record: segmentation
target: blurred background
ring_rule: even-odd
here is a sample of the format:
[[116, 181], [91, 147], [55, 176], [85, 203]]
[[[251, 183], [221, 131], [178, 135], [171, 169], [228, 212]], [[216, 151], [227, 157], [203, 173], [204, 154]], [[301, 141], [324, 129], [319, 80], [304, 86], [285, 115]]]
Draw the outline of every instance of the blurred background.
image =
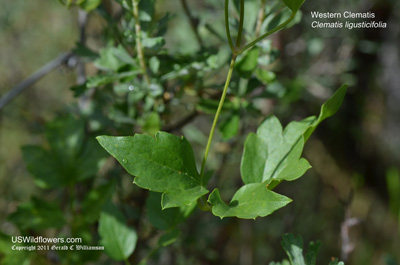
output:
[[[160, 251], [148, 264], [267, 264], [271, 261], [280, 261], [286, 256], [280, 245], [281, 235], [288, 232], [302, 235], [304, 242], [320, 240], [322, 245], [317, 264], [327, 264], [331, 257], [339, 257], [354, 265], [400, 265], [400, 16], [400, 2], [393, 0], [305, 1], [300, 22], [289, 29], [272, 36], [267, 44], [275, 51], [267, 56], [277, 58], [266, 68], [275, 73], [279, 81], [266, 86], [269, 94], [251, 101], [258, 113], [264, 115], [274, 113], [283, 124], [317, 114], [322, 103], [343, 83], [349, 84], [348, 93], [339, 112], [320, 126], [306, 145], [304, 155], [313, 167], [300, 180], [281, 184], [276, 191], [293, 199], [292, 203], [268, 217], [255, 220], [221, 219], [198, 210], [180, 227], [181, 237], [176, 243]], [[7, 218], [34, 195], [48, 201], [54, 198], [37, 186], [23, 159], [21, 147], [27, 145], [46, 145], [43, 134], [46, 123], [65, 113], [75, 113], [79, 100], [70, 88], [79, 82], [78, 59], [71, 57], [18, 96], [0, 110], [0, 232], [7, 235], [18, 233], [18, 228]], [[75, 48], [77, 42], [82, 41], [78, 7], [67, 8], [55, 0], [0, 0], [0, 99], [15, 86], [51, 60]], [[224, 182], [226, 198], [240, 182], [240, 161], [243, 143], [248, 132], [255, 130], [261, 118], [248, 110], [241, 110], [239, 133], [234, 140], [224, 141], [223, 131], [216, 138], [209, 162], [218, 177], [211, 185], [220, 186]], [[201, 49], [181, 2], [177, 0], [157, 0], [155, 12], [160, 17], [166, 13], [170, 14], [165, 37], [166, 55], [178, 53], [192, 59]], [[223, 0], [193, 1], [186, 1], [197, 24], [198, 33], [207, 48], [226, 46], [223, 16]], [[376, 14], [375, 21], [387, 22], [386, 29], [312, 29], [310, 11], [331, 12], [372, 12]], [[95, 53], [109, 44], [104, 36], [110, 33], [103, 11], [111, 8], [118, 14], [118, 1], [103, 1], [99, 11], [90, 12], [85, 23], [85, 44]], [[194, 147], [197, 159], [201, 158], [213, 116], [201, 110], [194, 119], [172, 130], [176, 134], [184, 134]], [[166, 127], [190, 113], [190, 109], [177, 106], [170, 113], [161, 115]], [[133, 178], [120, 169], [117, 174], [127, 185], [119, 187], [123, 194], [135, 193], [131, 198], [140, 197], [140, 191], [131, 184]], [[248, 0], [246, 18], [257, 17], [261, 1]], [[151, 240], [144, 236], [134, 255], [143, 257], [152, 245]], [[85, 67], [86, 76], [95, 75], [99, 69], [88, 62]], [[189, 82], [171, 81], [175, 85], [189, 90], [196, 86]], [[193, 98], [190, 91], [179, 99], [186, 106]], [[226, 47], [213, 50], [223, 58], [228, 57]], [[220, 83], [226, 73], [224, 69], [214, 77]], [[144, 220], [132, 222], [137, 227], [147, 227]], [[128, 201], [124, 207], [141, 203]], [[31, 264], [59, 264], [39, 262]]]

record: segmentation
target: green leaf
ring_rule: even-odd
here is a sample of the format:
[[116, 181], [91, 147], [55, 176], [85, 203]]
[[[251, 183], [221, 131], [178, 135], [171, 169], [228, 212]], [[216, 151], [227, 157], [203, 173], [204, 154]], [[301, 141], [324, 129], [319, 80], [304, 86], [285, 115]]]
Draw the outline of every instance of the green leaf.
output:
[[322, 105], [318, 119], [312, 116], [298, 122], [291, 122], [283, 131], [279, 120], [274, 116], [268, 117], [259, 127], [256, 134], [250, 134], [246, 140], [244, 150], [241, 166], [241, 170], [242, 178], [245, 184], [269, 181], [273, 179], [292, 181], [302, 176], [310, 167], [309, 163], [305, 159], [300, 158], [305, 142], [316, 128], [322, 121], [336, 113], [343, 101], [344, 96], [346, 92], [346, 86], [342, 86], [335, 94]]
[[251, 133], [246, 140], [244, 150], [241, 166], [241, 170], [242, 178], [245, 184], [265, 182], [269, 182], [273, 179], [280, 180], [294, 180], [300, 177], [311, 167], [307, 161], [300, 157], [303, 149], [304, 143], [302, 135], [314, 118], [311, 117], [299, 122], [291, 122], [283, 132], [282, 127], [278, 119], [274, 116], [270, 116], [264, 121], [258, 129], [256, 134]]
[[151, 70], [153, 74], [157, 74], [159, 70], [160, 66], [160, 60], [155, 56], [154, 56], [150, 58], [149, 63], [149, 67]]
[[0, 233], [0, 263], [3, 265], [28, 265], [32, 264], [30, 259], [32, 255], [32, 251], [18, 251], [12, 250], [13, 245], [18, 245], [20, 244], [15, 244], [10, 240], [10, 236], [2, 233]]
[[310, 242], [308, 248], [308, 250], [306, 256], [306, 264], [309, 265], [316, 265], [316, 260], [318, 252], [321, 246], [321, 244], [318, 240], [317, 242]]
[[292, 11], [288, 9], [285, 9], [278, 13], [272, 12], [266, 17], [263, 23], [261, 28], [261, 32], [266, 32], [271, 30], [275, 28], [286, 21], [288, 19], [289, 19], [292, 13]]
[[303, 136], [306, 131], [313, 127], [316, 121], [319, 122], [335, 113], [343, 99], [343, 89], [339, 89], [339, 91], [326, 102], [321, 109], [320, 118], [310, 117], [301, 121], [289, 123], [284, 130], [278, 119], [274, 116], [269, 116], [259, 127], [256, 134], [250, 133], [245, 143], [241, 166], [241, 174], [245, 185], [237, 191], [228, 205], [225, 204], [221, 198], [217, 189], [212, 192], [209, 197], [209, 201], [213, 206], [212, 210], [213, 214], [222, 217], [234, 216], [242, 218], [255, 218], [259, 216], [266, 216], [289, 203], [290, 199], [272, 192], [271, 190], [283, 180], [290, 181], [294, 180], [300, 177], [311, 167], [307, 160], [301, 157], [305, 141]]
[[[196, 106], [197, 110], [204, 112], [208, 114], [215, 114], [217, 110], [219, 103], [219, 101], [211, 99], [203, 99], [202, 97]], [[227, 101], [228, 102], [225, 102], [222, 108], [222, 111], [230, 110], [235, 111], [236, 106], [231, 102]]]
[[139, 1], [139, 19], [142, 21], [151, 21], [154, 15], [155, 11], [155, 0], [143, 0]]
[[23, 203], [18, 206], [17, 211], [13, 213], [9, 216], [9, 220], [17, 225], [21, 230], [32, 229], [37, 230], [41, 230], [51, 228], [61, 228], [65, 224], [65, 220], [62, 212], [58, 204], [41, 200], [35, 197], [33, 197], [30, 202]]
[[47, 122], [45, 129], [45, 136], [51, 148], [52, 152], [65, 157], [73, 157], [79, 154], [81, 148], [83, 144], [84, 140], [85, 125], [83, 120], [78, 120], [70, 116], [65, 117], [60, 117], [51, 122]]
[[329, 265], [345, 265], [345, 263], [341, 261], [339, 263], [339, 260], [337, 259], [334, 260], [329, 263]]
[[174, 229], [169, 231], [163, 235], [162, 235], [158, 241], [158, 245], [161, 247], [165, 247], [175, 242], [178, 238], [180, 234], [180, 232], [178, 229]]
[[94, 176], [102, 165], [107, 154], [103, 149], [99, 147], [95, 140], [92, 138], [84, 141], [84, 133], [85, 124], [80, 120], [75, 120], [73, 117], [57, 118], [54, 122], [49, 122], [45, 129], [45, 134], [49, 147], [46, 149], [39, 146], [24, 146], [22, 149], [23, 156], [29, 172], [34, 176], [35, 182], [40, 188], [58, 188], [64, 186], [73, 184], [79, 181], [83, 181]]
[[253, 48], [253, 49], [247, 52], [247, 54], [242, 57], [235, 65], [235, 69], [241, 77], [246, 78], [246, 79], [250, 78], [254, 70], [255, 70], [257, 66], [257, 62], [259, 55], [259, 49], [257, 48]]
[[33, 175], [35, 183], [38, 187], [45, 188], [56, 188], [64, 186], [62, 185], [67, 185], [72, 178], [69, 180], [63, 172], [66, 172], [65, 168], [60, 167], [61, 164], [57, 161], [55, 161], [53, 156], [46, 150], [38, 146], [25, 146], [21, 148], [24, 160], [27, 167], [27, 170]]
[[281, 262], [270, 262], [269, 265], [291, 265], [289, 261], [285, 259]]
[[286, 5], [291, 9], [293, 13], [297, 12], [300, 8], [304, 2], [306, 0], [283, 0]]
[[156, 112], [152, 112], [145, 120], [145, 121], [142, 127], [142, 131], [150, 135], [154, 136], [161, 128], [161, 122], [160, 115]]
[[123, 47], [124, 46], [119, 45], [118, 47], [110, 47], [104, 48], [100, 50], [100, 58], [95, 61], [94, 63], [96, 67], [102, 70], [108, 71], [112, 71], [116, 72], [124, 66], [126, 65], [130, 65], [135, 67], [136, 69], [137, 64], [136, 62], [130, 55]]
[[156, 52], [160, 50], [165, 44], [165, 41], [163, 37], [157, 37], [153, 38], [143, 38], [142, 43], [143, 47], [144, 47], [152, 51], [152, 52]]
[[104, 205], [111, 197], [115, 188], [115, 183], [111, 182], [113, 183], [106, 184], [90, 190], [90, 191], [85, 197], [83, 201], [82, 208], [82, 212], [84, 213], [84, 217], [85, 221], [89, 223], [93, 223], [98, 220], [101, 211]]
[[186, 205], [190, 205], [200, 197], [208, 192], [201, 184], [200, 177], [197, 171], [193, 151], [188, 141], [183, 137], [178, 137], [174, 135], [163, 132], [158, 132], [154, 138], [150, 136], [137, 134], [132, 137], [117, 137], [103, 136], [97, 137], [100, 143], [111, 155], [115, 157], [130, 174], [135, 176], [134, 183], [143, 188], [162, 193], [162, 208], [178, 207]]
[[319, 124], [324, 120], [334, 115], [338, 110], [342, 104], [347, 90], [348, 85], [345, 84], [340, 87], [331, 98], [328, 99], [321, 107], [320, 113], [318, 119], [313, 122], [313, 123], [304, 134], [304, 138], [306, 142], [310, 136], [314, 131]]
[[398, 169], [394, 167], [390, 168], [386, 171], [386, 181], [387, 189], [389, 196], [389, 206], [391, 213], [395, 216], [400, 213], [400, 174]]
[[292, 200], [269, 190], [262, 182], [257, 184], [249, 184], [242, 187], [236, 192], [228, 205], [226, 205], [223, 201], [217, 188], [209, 196], [208, 202], [213, 205], [212, 210], [213, 214], [222, 218], [227, 217], [235, 217], [247, 219], [254, 219], [259, 216], [262, 217], [266, 216], [278, 209], [283, 207], [288, 204]]
[[146, 202], [146, 207], [148, 216], [150, 223], [158, 229], [163, 230], [167, 230], [171, 229], [175, 227], [181, 223], [189, 217], [195, 209], [198, 203], [194, 202], [188, 206], [181, 206], [181, 207], [165, 209], [163, 210], [160, 203], [161, 199], [161, 193], [150, 192]]
[[272, 82], [276, 79], [276, 74], [273, 72], [261, 69], [262, 68], [257, 68], [255, 72], [257, 79], [264, 84], [267, 85]]
[[136, 70], [135, 71], [131, 71], [119, 73], [113, 73], [101, 74], [89, 77], [87, 82], [86, 85], [88, 88], [97, 87], [118, 81], [125, 78], [132, 79], [140, 72]]
[[291, 265], [306, 265], [303, 255], [303, 241], [300, 235], [296, 236], [292, 234], [285, 234], [282, 239], [281, 244], [288, 256], [290, 261]]
[[220, 131], [224, 140], [228, 140], [233, 137], [238, 133], [239, 129], [239, 125], [240, 119], [239, 115], [235, 114], [231, 116], [228, 119], [222, 123], [220, 127]]
[[117, 210], [115, 206], [109, 206], [105, 211], [101, 212], [100, 216], [99, 225], [99, 234], [101, 237], [101, 243], [104, 247], [107, 254], [109, 256], [113, 259], [118, 261], [125, 260], [132, 254], [136, 246], [137, 239], [137, 235], [134, 229], [127, 226], [124, 216]]
[[98, 7], [101, 3], [101, 0], [84, 0], [79, 6], [85, 10], [85, 11], [89, 12], [93, 10]]

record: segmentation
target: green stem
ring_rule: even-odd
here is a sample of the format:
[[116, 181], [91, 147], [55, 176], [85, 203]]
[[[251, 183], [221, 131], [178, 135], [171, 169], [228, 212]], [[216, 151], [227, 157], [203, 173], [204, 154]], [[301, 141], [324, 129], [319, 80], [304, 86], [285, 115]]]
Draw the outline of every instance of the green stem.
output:
[[240, 0], [240, 16], [238, 32], [237, 40], [236, 44], [236, 48], [240, 49], [241, 42], [242, 38], [243, 27], [244, 23], [244, 0]]
[[253, 41], [235, 53], [238, 55], [242, 53], [248, 49], [252, 47], [257, 43], [263, 39], [277, 31], [281, 30], [283, 28], [293, 20], [296, 14], [296, 12], [292, 12], [292, 14], [289, 19], [284, 22], [278, 26], [271, 30], [261, 36], [257, 38]]
[[135, 25], [136, 41], [136, 45], [139, 61], [143, 76], [147, 85], [150, 85], [150, 80], [147, 71], [147, 66], [145, 60], [144, 54], [141, 41], [141, 28], [140, 24], [139, 15], [138, 0], [132, 0], [133, 10], [133, 15], [135, 19]]
[[236, 52], [236, 50], [233, 43], [230, 32], [229, 21], [229, 0], [225, 0], [225, 10], [224, 8], [225, 14], [225, 22], [226, 32], [229, 44], [230, 47], [234, 55]]
[[212, 140], [216, 127], [217, 123], [227, 92], [232, 75], [236, 59], [236, 55], [233, 55], [232, 58], [230, 65], [229, 71], [227, 77], [223, 91], [214, 120], [212, 126], [209, 136], [206, 148], [204, 157], [202, 163], [200, 174], [201, 178], [201, 182], [203, 185], [203, 178], [205, 166]]
[[159, 246], [155, 248], [154, 248], [141, 260], [140, 261], [138, 264], [147, 264], [148, 259], [154, 255], [161, 247]]

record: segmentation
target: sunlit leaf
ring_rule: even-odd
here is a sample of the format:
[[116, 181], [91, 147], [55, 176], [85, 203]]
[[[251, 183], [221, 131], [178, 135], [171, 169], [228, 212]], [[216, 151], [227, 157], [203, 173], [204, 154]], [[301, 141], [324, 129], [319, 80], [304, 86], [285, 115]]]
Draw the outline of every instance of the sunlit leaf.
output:
[[345, 84], [340, 87], [331, 98], [328, 99], [321, 107], [320, 113], [318, 119], [317, 118], [304, 134], [305, 141], [307, 141], [310, 136], [319, 124], [324, 120], [334, 115], [338, 110], [342, 104], [346, 93], [347, 91], [347, 86], [349, 86]]
[[200, 197], [208, 192], [201, 184], [200, 177], [197, 171], [193, 152], [192, 148], [185, 138], [163, 132], [159, 132], [153, 137], [146, 135], [137, 134], [132, 137], [119, 137], [101, 136], [97, 138], [102, 146], [121, 163], [121, 164], [131, 175], [135, 176], [134, 183], [143, 188], [162, 193], [162, 208], [177, 207], [185, 205], [190, 205]]
[[242, 187], [237, 191], [228, 205], [224, 203], [217, 188], [210, 194], [208, 202], [213, 205], [212, 210], [213, 214], [222, 218], [227, 217], [235, 217], [247, 219], [253, 219], [266, 216], [272, 213], [276, 210], [283, 207], [288, 204], [292, 200], [269, 190], [263, 183], [253, 184], [249, 184]]
[[303, 120], [289, 123], [284, 130], [278, 119], [272, 115], [267, 118], [259, 127], [256, 134], [250, 133], [245, 143], [241, 166], [242, 179], [245, 184], [235, 194], [228, 205], [224, 203], [217, 188], [211, 193], [208, 200], [212, 207], [213, 214], [222, 218], [224, 217], [235, 216], [241, 218], [253, 218], [266, 216], [278, 209], [283, 207], [291, 201], [290, 199], [270, 191], [283, 180], [290, 181], [299, 178], [311, 167], [307, 160], [301, 157], [305, 142], [304, 135], [307, 131], [311, 133], [310, 128], [314, 129], [322, 120], [334, 114], [338, 109], [343, 99], [345, 89], [341, 88], [321, 107], [321, 112], [318, 119], [314, 117], [310, 117]]

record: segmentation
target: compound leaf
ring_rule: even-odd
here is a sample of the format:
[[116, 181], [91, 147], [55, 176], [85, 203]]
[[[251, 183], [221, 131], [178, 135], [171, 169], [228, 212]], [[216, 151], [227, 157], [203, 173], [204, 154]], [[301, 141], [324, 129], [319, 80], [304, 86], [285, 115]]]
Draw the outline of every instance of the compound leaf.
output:
[[235, 216], [241, 218], [253, 218], [266, 216], [278, 209], [283, 207], [291, 201], [290, 199], [272, 192], [271, 190], [283, 180], [290, 181], [294, 180], [300, 177], [311, 167], [307, 160], [301, 157], [305, 141], [305, 135], [307, 132], [307, 139], [320, 122], [336, 113], [343, 100], [344, 95], [346, 91], [346, 86], [342, 86], [321, 108], [321, 112], [318, 118], [314, 117], [310, 117], [300, 121], [291, 122], [283, 131], [282, 126], [278, 119], [272, 115], [267, 118], [259, 127], [256, 134], [250, 133], [245, 143], [241, 166], [241, 171], [242, 179], [245, 185], [237, 191], [228, 205], [223, 202], [217, 189], [211, 193], [208, 200], [213, 206], [212, 211], [214, 215], [221, 217]]
[[100, 143], [111, 155], [115, 157], [130, 174], [135, 176], [134, 183], [143, 188], [153, 191], [163, 193], [162, 198], [162, 208], [179, 207], [185, 205], [190, 205], [200, 197], [209, 192], [201, 184], [200, 176], [197, 171], [193, 151], [189, 143], [185, 138], [162, 132], [158, 132], [154, 137], [146, 135], [137, 134], [132, 137], [117, 137], [103, 136], [97, 137]]

